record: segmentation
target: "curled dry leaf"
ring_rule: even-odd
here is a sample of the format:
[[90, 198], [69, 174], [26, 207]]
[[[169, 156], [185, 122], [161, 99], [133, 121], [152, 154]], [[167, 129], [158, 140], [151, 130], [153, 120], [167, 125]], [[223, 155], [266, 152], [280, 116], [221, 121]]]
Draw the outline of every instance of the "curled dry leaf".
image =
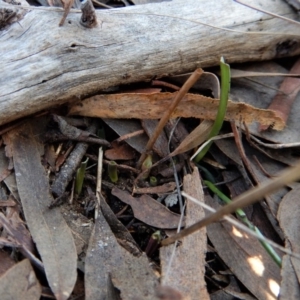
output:
[[[105, 118], [125, 118], [148, 119], [158, 119], [162, 117], [164, 113], [169, 107], [176, 93], [158, 93], [154, 94], [124, 94], [102, 95], [94, 96], [70, 107], [70, 115], [78, 115]], [[238, 122], [244, 122], [248, 124], [255, 122], [259, 122], [264, 125], [272, 125], [275, 130], [282, 130], [285, 124], [281, 118], [273, 111], [269, 110], [259, 109], [245, 103], [236, 103], [229, 100], [225, 120], [234, 120]], [[182, 117], [188, 118], [192, 117], [210, 120], [214, 120], [216, 115], [219, 104], [219, 100], [195, 94], [187, 94], [178, 105], [171, 117], [171, 118]]]

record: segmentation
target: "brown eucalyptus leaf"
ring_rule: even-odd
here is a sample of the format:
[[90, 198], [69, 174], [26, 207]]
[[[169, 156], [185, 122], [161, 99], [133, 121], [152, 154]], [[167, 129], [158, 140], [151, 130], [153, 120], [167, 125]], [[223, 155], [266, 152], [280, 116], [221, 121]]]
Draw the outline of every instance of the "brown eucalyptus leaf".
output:
[[181, 143], [170, 155], [170, 156], [174, 156], [183, 153], [192, 149], [198, 146], [207, 140], [209, 134], [213, 126], [214, 121], [206, 120], [205, 120], [200, 123], [200, 125], [195, 128]]
[[[161, 157], [165, 157], [169, 154], [168, 149], [169, 149], [168, 144], [168, 140], [164, 131], [162, 131], [158, 137], [156, 141], [153, 146], [153, 150]], [[158, 120], [154, 120], [144, 119], [145, 120], [141, 120], [141, 122], [142, 126], [149, 137], [151, 137], [156, 128], [156, 127], [158, 124]]]
[[[167, 229], [177, 228], [180, 219], [180, 215], [174, 213], [169, 210], [163, 205], [149, 196], [147, 195], [143, 195], [138, 198], [133, 197], [126, 191], [121, 190], [117, 188], [112, 188], [112, 194], [117, 197], [122, 201], [130, 205], [134, 213], [135, 218], [136, 218], [151, 226], [158, 228]], [[184, 227], [184, 221], [183, 224]]]
[[0, 213], [0, 222], [1, 226], [6, 229], [7, 233], [21, 246], [27, 249], [31, 252], [35, 252], [34, 247], [32, 239], [30, 234], [23, 221], [19, 218], [19, 213], [16, 208], [7, 208], [8, 212], [8, 217], [7, 217], [2, 213]]
[[[281, 277], [282, 279], [280, 289], [280, 298], [278, 299], [285, 300], [285, 299], [292, 300], [296, 300], [300, 299], [300, 293], [299, 282], [292, 263], [291, 258], [288, 254], [284, 255], [282, 260]], [[291, 251], [290, 246], [286, 242], [286, 248], [290, 249]]]
[[8, 270], [16, 264], [16, 263], [12, 257], [9, 253], [10, 252], [4, 251], [0, 251], [0, 277]]
[[74, 241], [70, 230], [61, 214], [59, 209], [55, 208], [50, 210], [48, 207], [53, 200], [50, 190], [49, 181], [44, 168], [41, 163], [41, 152], [42, 145], [39, 139], [43, 132], [43, 124], [41, 119], [35, 119], [9, 132], [12, 143], [14, 166], [18, 189], [28, 227], [44, 264], [47, 279], [51, 288], [57, 299], [63, 300], [69, 298], [75, 284], [77, 275], [77, 256]]
[[135, 158], [135, 152], [129, 145], [124, 143], [120, 144], [115, 142], [111, 142], [112, 148], [105, 151], [105, 156], [107, 159], [116, 161], [117, 160], [130, 160], [134, 158]]
[[[212, 223], [207, 228], [208, 236], [220, 257], [235, 275], [246, 287], [253, 295], [259, 299], [277, 299], [280, 288], [280, 269], [267, 253], [258, 241], [257, 239], [241, 231], [241, 230], [226, 222]], [[219, 205], [209, 196], [205, 196], [205, 203], [218, 210]]]
[[[278, 210], [278, 215], [277, 215], [280, 226], [284, 233], [286, 241], [287, 246], [290, 245], [291, 250], [296, 253], [300, 253], [300, 244], [299, 246], [300, 232], [299, 230], [300, 226], [300, 211], [299, 200], [300, 186], [299, 183], [296, 187], [289, 192], [283, 197]], [[293, 267], [292, 271], [293, 270], [298, 278], [298, 282], [300, 282], [300, 263], [299, 259], [292, 257], [290, 259]]]
[[[172, 253], [175, 245], [169, 245], [160, 249], [160, 256], [162, 268], [162, 284], [176, 289], [189, 299], [210, 299], [206, 288], [206, 284], [204, 279], [206, 262], [205, 259], [207, 240], [206, 233], [206, 228], [202, 228], [201, 230], [183, 239], [181, 244], [177, 246], [175, 252], [174, 259], [171, 263]], [[203, 191], [198, 169], [194, 168], [193, 173], [189, 174], [184, 177], [183, 187], [185, 192], [195, 198], [204, 201]], [[186, 225], [188, 226], [192, 225], [205, 216], [205, 214], [202, 207], [188, 200], [186, 210]], [[168, 273], [169, 262], [171, 264], [171, 268]]]
[[[201, 76], [193, 86], [193, 89], [195, 89], [200, 92], [202, 91], [211, 90], [213, 97], [219, 99], [220, 95], [220, 83], [218, 77], [213, 73], [208, 72], [204, 72]], [[188, 73], [188, 74], [175, 75], [171, 77], [167, 77], [173, 82], [178, 83], [178, 85], [183, 85], [186, 80], [188, 79], [191, 74], [192, 73]]]
[[24, 259], [24, 260], [15, 265], [5, 272], [0, 278], [1, 300], [10, 300], [14, 299], [31, 300], [36, 300], [40, 299], [41, 295], [41, 287], [35, 275], [35, 273], [28, 259]]
[[[138, 120], [114, 119], [103, 119], [103, 121], [115, 131], [119, 136], [123, 136], [128, 134], [142, 130], [142, 126]], [[142, 153], [143, 152], [148, 140], [148, 136], [144, 133], [143, 134], [137, 135], [125, 140], [124, 142], [128, 144], [134, 149], [140, 153]]]
[[122, 300], [145, 299], [153, 300], [157, 299], [155, 290], [158, 285], [158, 281], [150, 267], [148, 259], [144, 253], [138, 257], [134, 256], [122, 247], [118, 243], [114, 235], [104, 217], [101, 211], [100, 211], [93, 230], [91, 236], [86, 258], [85, 273], [85, 280], [86, 300], [92, 300], [117, 299], [108, 297], [116, 294], [116, 288]]
[[[86, 99], [80, 102], [70, 106], [69, 114], [105, 118], [123, 118], [128, 119], [132, 118], [141, 119], [160, 119], [164, 113], [169, 108], [174, 97], [176, 97], [177, 92], [173, 93], [162, 93], [140, 94], [119, 94], [97, 95]], [[272, 125], [275, 130], [282, 130], [284, 127], [284, 123], [281, 118], [276, 115], [276, 113], [270, 110], [259, 109], [242, 102], [237, 103], [228, 100], [227, 110], [225, 120], [241, 122], [248, 124], [255, 122], [259, 122], [264, 125]], [[215, 119], [219, 104], [219, 100], [195, 94], [186, 94], [172, 114], [170, 118], [183, 117], [187, 118], [191, 117], [210, 120]]]

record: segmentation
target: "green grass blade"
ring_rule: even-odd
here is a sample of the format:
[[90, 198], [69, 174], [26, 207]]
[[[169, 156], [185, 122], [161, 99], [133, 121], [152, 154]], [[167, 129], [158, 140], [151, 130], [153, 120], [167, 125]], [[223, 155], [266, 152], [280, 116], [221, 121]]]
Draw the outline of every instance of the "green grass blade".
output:
[[[229, 94], [230, 88], [230, 65], [226, 64], [223, 57], [222, 56], [220, 61], [221, 77], [221, 90], [220, 101], [216, 118], [213, 126], [208, 138], [209, 139], [217, 135], [219, 132], [223, 124], [224, 119], [226, 112]], [[212, 143], [210, 143], [195, 157], [194, 162], [199, 162], [205, 155], [209, 149]]]
[[84, 162], [82, 162], [80, 167], [77, 171], [76, 173], [75, 188], [75, 193], [79, 196], [82, 190], [83, 183], [85, 174], [86, 167], [89, 159], [88, 157]]

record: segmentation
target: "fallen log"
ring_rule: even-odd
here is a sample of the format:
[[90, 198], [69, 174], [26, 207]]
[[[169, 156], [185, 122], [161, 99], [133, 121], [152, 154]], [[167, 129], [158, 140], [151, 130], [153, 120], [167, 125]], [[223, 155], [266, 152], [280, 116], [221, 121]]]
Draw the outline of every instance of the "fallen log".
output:
[[[0, 69], [2, 73], [0, 80], [0, 125], [51, 107], [74, 100], [83, 99], [104, 89], [121, 84], [147, 80], [169, 74], [176, 74], [192, 71], [196, 68], [218, 65], [220, 57], [224, 56], [228, 63], [271, 59], [277, 57], [296, 55], [300, 53], [300, 39], [298, 26], [266, 14], [250, 9], [231, 0], [213, 1], [174, 0], [169, 2], [136, 6], [119, 9], [97, 11], [98, 27], [90, 29], [80, 26], [80, 15], [74, 11], [69, 14], [63, 27], [57, 26], [64, 11], [54, 11], [49, 8], [42, 10], [33, 9], [28, 11], [22, 19], [0, 31]], [[295, 12], [283, 1], [264, 0], [264, 1], [253, 0], [247, 2], [292, 19], [298, 18]]]

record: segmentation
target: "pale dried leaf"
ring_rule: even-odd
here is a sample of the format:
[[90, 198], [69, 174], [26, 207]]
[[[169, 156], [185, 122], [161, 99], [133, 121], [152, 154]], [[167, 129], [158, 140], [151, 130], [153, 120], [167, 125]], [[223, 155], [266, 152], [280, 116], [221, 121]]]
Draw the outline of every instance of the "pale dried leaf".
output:
[[[259, 242], [253, 237], [248, 235], [226, 222], [210, 224], [207, 228], [208, 235], [218, 254], [235, 275], [246, 287], [253, 295], [259, 299], [277, 299], [280, 288], [280, 269], [276, 264], [269, 256]], [[213, 208], [218, 209], [219, 207], [210, 196], [205, 196], [205, 202]]]
[[[300, 230], [299, 232], [300, 224], [300, 210], [299, 201], [300, 185], [298, 185], [285, 195], [282, 200], [279, 206], [278, 215], [278, 219], [280, 226], [284, 233], [286, 241], [285, 241], [288, 247], [290, 246], [291, 250], [296, 253], [300, 254], [300, 247], [299, 243], [300, 237]], [[292, 257], [291, 256], [290, 260], [292, 264], [294, 272], [295, 272], [299, 283], [300, 281], [300, 263], [299, 259]]]
[[12, 142], [14, 165], [18, 189], [28, 227], [40, 254], [45, 267], [46, 275], [50, 286], [58, 300], [67, 299], [70, 295], [76, 282], [77, 272], [77, 256], [73, 238], [70, 230], [58, 209], [51, 209], [47, 208], [54, 199], [50, 194], [49, 180], [41, 163], [41, 156], [40, 149], [42, 145], [38, 139], [41, 135], [43, 125], [41, 121], [36, 119], [30, 123], [27, 123], [20, 128], [15, 129], [9, 132]]
[[171, 156], [174, 156], [183, 153], [192, 149], [198, 146], [204, 142], [206, 141], [213, 126], [213, 121], [207, 120], [203, 120], [200, 125], [195, 128], [181, 143], [171, 154]]
[[124, 300], [145, 299], [154, 300], [158, 298], [155, 295], [155, 290], [158, 284], [158, 281], [155, 276], [149, 265], [148, 259], [144, 253], [139, 257], [135, 257], [122, 247], [118, 243], [115, 237], [105, 219], [101, 211], [100, 211], [92, 233], [86, 258], [85, 273], [85, 280], [86, 300], [105, 300], [112, 291], [112, 285], [119, 290], [121, 298]]
[[41, 295], [41, 287], [35, 275], [35, 273], [28, 259], [24, 259], [24, 260], [20, 262], [11, 268], [0, 277], [1, 300], [10, 300], [14, 299], [31, 300], [36, 300], [40, 299]]
[[[193, 86], [193, 89], [195, 89], [199, 91], [211, 90], [213, 97], [219, 99], [220, 95], [220, 83], [218, 77], [213, 73], [208, 72], [204, 72], [201, 76]], [[191, 73], [188, 74], [176, 75], [168, 78], [173, 82], [183, 85], [186, 80], [188, 79], [191, 74]]]
[[[292, 263], [291, 258], [289, 255], [284, 255], [282, 261], [281, 278], [280, 295], [279, 299], [282, 300], [299, 300], [300, 298], [300, 291], [299, 282]], [[286, 243], [286, 248], [287, 246], [289, 250], [291, 250], [289, 246], [287, 244], [289, 243]]]
[[[79, 115], [92, 117], [109, 118], [125, 118], [148, 119], [160, 119], [164, 113], [169, 107], [176, 93], [139, 94], [132, 94], [127, 94], [97, 95], [75, 104], [70, 107], [70, 115]], [[282, 130], [284, 127], [284, 123], [273, 111], [260, 109], [254, 107], [245, 103], [236, 103], [228, 100], [227, 112], [224, 120], [234, 120], [238, 122], [244, 122], [249, 125], [254, 122], [258, 122], [264, 125], [272, 125], [275, 130]], [[172, 115], [172, 118], [181, 117], [187, 118], [192, 117], [210, 120], [215, 119], [219, 104], [219, 100], [195, 94], [187, 94], [180, 102]]]
[[9, 253], [8, 251], [0, 251], [0, 279], [5, 272], [16, 264], [16, 263]]
[[[206, 236], [206, 229], [204, 228], [183, 239], [182, 244], [177, 247], [173, 261], [172, 261], [169, 273], [167, 272], [174, 247], [174, 245], [167, 246], [160, 249], [160, 254], [162, 269], [162, 284], [175, 288], [185, 296], [191, 299], [210, 299], [210, 298], [206, 289], [206, 284], [204, 279], [205, 269], [205, 259], [207, 239]], [[199, 173], [197, 168], [194, 168], [193, 173], [184, 177], [184, 191], [193, 197], [203, 201], [203, 192]], [[186, 225], [189, 226], [193, 224], [205, 216], [204, 212], [202, 207], [192, 202], [188, 201], [186, 211]]]

